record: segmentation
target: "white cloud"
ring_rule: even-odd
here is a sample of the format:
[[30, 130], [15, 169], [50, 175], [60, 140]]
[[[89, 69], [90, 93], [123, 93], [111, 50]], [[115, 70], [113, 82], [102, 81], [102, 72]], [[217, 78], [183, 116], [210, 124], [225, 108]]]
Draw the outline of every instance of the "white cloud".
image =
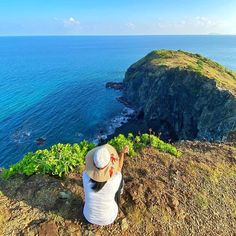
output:
[[134, 23], [130, 22], [129, 21], [126, 25], [126, 27], [132, 30], [133, 30], [137, 27], [136, 26]]
[[80, 21], [76, 19], [73, 17], [69, 17], [69, 18], [63, 21], [65, 27], [75, 27], [80, 25]]
[[202, 16], [196, 16], [194, 20], [197, 26], [204, 27], [215, 27], [219, 25], [220, 23], [221, 22], [214, 21], [206, 17]]
[[234, 25], [232, 20], [213, 18], [208, 17], [204, 16], [197, 16], [195, 17], [188, 17], [177, 19], [170, 20], [168, 19], [158, 19], [155, 23], [155, 24], [154, 28], [149, 25], [149, 30], [151, 31], [155, 31], [158, 35], [158, 33], [165, 34], [206, 34], [214, 32], [223, 33], [231, 33]]

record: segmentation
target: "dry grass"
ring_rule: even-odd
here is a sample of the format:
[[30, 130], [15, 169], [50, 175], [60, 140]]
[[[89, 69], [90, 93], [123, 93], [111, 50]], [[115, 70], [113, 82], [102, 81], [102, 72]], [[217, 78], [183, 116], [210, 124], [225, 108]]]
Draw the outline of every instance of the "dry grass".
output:
[[213, 61], [198, 54], [194, 54], [186, 52], [180, 50], [176, 51], [168, 50], [157, 50], [159, 51], [154, 51], [150, 53], [145, 57], [133, 65], [135, 66], [146, 65], [153, 66], [173, 68], [183, 69], [193, 71], [198, 73], [199, 75], [204, 76], [210, 79], [214, 79], [219, 87], [228, 89], [230, 91], [234, 94], [236, 94], [236, 73], [217, 63]]

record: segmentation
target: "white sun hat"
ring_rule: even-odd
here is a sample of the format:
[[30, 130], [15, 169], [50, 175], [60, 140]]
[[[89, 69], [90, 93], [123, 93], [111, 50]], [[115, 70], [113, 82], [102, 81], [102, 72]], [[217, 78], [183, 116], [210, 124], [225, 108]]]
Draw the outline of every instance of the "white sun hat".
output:
[[110, 161], [110, 154], [108, 150], [103, 146], [101, 147], [95, 151], [93, 158], [95, 166], [100, 169], [105, 168], [103, 167], [107, 166]]
[[94, 148], [88, 152], [85, 158], [86, 163], [85, 170], [89, 177], [94, 180], [98, 182], [102, 182], [106, 181], [112, 176], [119, 170], [119, 157], [117, 152], [115, 148], [109, 144], [104, 144], [106, 145], [99, 146]]

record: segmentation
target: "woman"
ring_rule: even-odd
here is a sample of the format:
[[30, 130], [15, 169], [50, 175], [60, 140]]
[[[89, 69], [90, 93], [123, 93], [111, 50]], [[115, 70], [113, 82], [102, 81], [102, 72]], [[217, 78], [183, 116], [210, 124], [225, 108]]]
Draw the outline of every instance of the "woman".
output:
[[123, 183], [123, 180], [121, 172], [123, 166], [124, 156], [129, 150], [127, 145], [121, 152], [119, 156], [117, 152], [114, 147], [109, 144], [104, 144], [106, 145], [99, 146], [89, 151], [85, 157], [86, 163], [85, 171], [83, 173], [83, 183], [85, 198], [85, 203], [83, 211], [84, 216], [87, 221], [93, 224], [100, 225], [107, 225], [113, 223], [117, 216], [118, 212], [119, 197]]

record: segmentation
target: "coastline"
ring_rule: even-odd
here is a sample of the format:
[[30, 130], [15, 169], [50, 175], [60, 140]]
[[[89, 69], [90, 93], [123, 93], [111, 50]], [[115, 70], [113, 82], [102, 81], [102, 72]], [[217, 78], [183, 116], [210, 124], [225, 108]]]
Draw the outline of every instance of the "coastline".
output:
[[144, 133], [148, 132], [149, 128], [146, 124], [144, 120], [143, 119], [139, 119], [133, 118], [134, 119], [130, 119], [127, 123], [121, 124], [123, 125], [115, 129], [114, 133], [110, 135], [108, 135], [106, 140], [103, 141], [106, 142], [107, 142], [114, 137], [120, 134], [129, 135], [127, 134], [131, 132], [135, 135], [137, 135], [140, 131], [140, 133]]
[[[111, 122], [108, 127], [105, 127], [95, 140], [94, 140], [96, 144], [101, 145], [106, 143], [111, 139], [120, 134], [129, 135], [127, 134], [131, 132], [136, 135], [139, 133], [143, 133], [148, 132], [149, 128], [142, 117], [138, 117], [140, 116], [140, 112], [128, 102], [122, 93], [121, 96], [116, 97], [116, 100], [120, 103], [124, 105], [124, 107], [123, 111], [112, 119], [111, 118]], [[119, 90], [121, 93], [124, 89], [123, 82], [107, 82], [105, 86], [109, 89]]]
[[[235, 55], [232, 50], [235, 40], [228, 37], [206, 37], [204, 44], [199, 43], [200, 36], [163, 37], [155, 36], [147, 37], [113, 37], [100, 38], [99, 43], [96, 38], [70, 37], [62, 38], [53, 37], [49, 38], [45, 37], [31, 37], [4, 39], [1, 43], [5, 59], [2, 65], [3, 69], [1, 78], [4, 85], [1, 90], [2, 106], [2, 115], [0, 136], [1, 144], [0, 150], [1, 154], [0, 160], [1, 166], [7, 166], [18, 161], [28, 152], [47, 148], [59, 142], [66, 143], [72, 143], [79, 142], [84, 139], [91, 140], [96, 138], [99, 133], [99, 129], [103, 129], [117, 114], [121, 113], [123, 106], [118, 105], [113, 111], [119, 92], [106, 90], [104, 84], [109, 81], [122, 81], [125, 73], [129, 66], [153, 49], [172, 48], [187, 50], [191, 52], [198, 52], [211, 58], [216, 58], [218, 62], [225, 64], [231, 69], [235, 70]], [[102, 104], [106, 111], [99, 115], [90, 115]], [[46, 139], [43, 145], [38, 146], [36, 141], [39, 137]], [[45, 48], [50, 48], [51, 56], [45, 58]], [[20, 53], [16, 58], [15, 53], [21, 50], [25, 56], [23, 61]], [[117, 128], [115, 132], [125, 129], [129, 130], [128, 124], [121, 128]], [[11, 70], [12, 66], [22, 65], [16, 70]], [[22, 77], [22, 80], [12, 80], [18, 76]], [[102, 54], [104, 60], [98, 60]], [[22, 42], [22, 48], [17, 47]], [[131, 127], [134, 121], [129, 121]], [[42, 139], [37, 142], [43, 143]]]

